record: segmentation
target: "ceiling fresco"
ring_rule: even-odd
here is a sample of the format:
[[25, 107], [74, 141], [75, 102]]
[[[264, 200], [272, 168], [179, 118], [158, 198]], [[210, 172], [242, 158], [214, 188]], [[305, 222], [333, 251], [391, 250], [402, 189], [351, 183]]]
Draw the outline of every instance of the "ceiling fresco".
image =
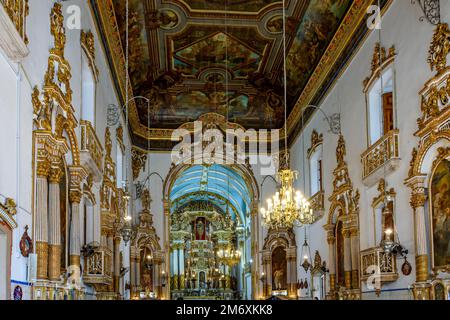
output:
[[278, 0], [186, 0], [184, 1], [191, 9], [198, 10], [228, 11], [235, 12], [252, 13], [260, 11], [266, 7], [272, 4], [281, 2]]
[[[216, 113], [247, 129], [274, 129], [284, 127], [283, 34], [282, 0], [129, 0], [129, 70], [131, 95], [147, 97], [151, 101], [137, 100], [130, 105], [130, 118], [134, 144], [146, 149], [149, 137], [155, 149], [169, 150], [174, 143], [170, 139], [173, 130], [208, 113]], [[336, 76], [326, 74], [334, 63], [321, 66], [326, 57], [345, 46], [361, 22], [367, 6], [373, 0], [286, 0], [287, 85], [289, 126], [298, 125], [298, 103], [302, 96], [323, 88], [323, 82], [311, 88], [316, 76]], [[117, 75], [116, 86], [123, 100], [124, 93], [125, 21], [125, 0], [92, 0], [91, 4], [97, 19], [113, 72]], [[330, 45], [338, 37], [342, 38], [337, 45]]]

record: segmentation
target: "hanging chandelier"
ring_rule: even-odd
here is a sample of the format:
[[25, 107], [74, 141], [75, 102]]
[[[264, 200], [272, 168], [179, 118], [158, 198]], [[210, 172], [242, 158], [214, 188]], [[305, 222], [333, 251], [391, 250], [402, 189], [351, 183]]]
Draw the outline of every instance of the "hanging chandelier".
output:
[[267, 208], [261, 208], [261, 213], [264, 225], [269, 229], [279, 229], [283, 228], [290, 229], [297, 223], [304, 225], [314, 223], [314, 215], [309, 202], [300, 191], [294, 189], [293, 184], [297, 177], [299, 172], [289, 169], [289, 157], [287, 141], [287, 89], [286, 85], [287, 81], [286, 60], [286, 11], [285, 1], [283, 1], [283, 31], [284, 67], [284, 107], [285, 111], [284, 128], [285, 138], [284, 136], [285, 150], [285, 166], [278, 172], [278, 178], [280, 185], [280, 190], [273, 195], [272, 198], [267, 200]]
[[314, 221], [314, 215], [309, 202], [300, 191], [296, 191], [293, 186], [293, 182], [297, 177], [298, 173], [289, 169], [283, 169], [277, 174], [281, 184], [280, 190], [267, 200], [267, 208], [261, 208], [261, 213], [263, 220], [263, 224], [269, 229], [280, 229], [282, 228], [291, 229], [297, 222], [303, 225], [308, 224], [312, 224]]
[[241, 259], [241, 253], [239, 250], [231, 249], [221, 249], [217, 251], [216, 256], [217, 254], [217, 259], [219, 263], [231, 266], [239, 264], [239, 263]]

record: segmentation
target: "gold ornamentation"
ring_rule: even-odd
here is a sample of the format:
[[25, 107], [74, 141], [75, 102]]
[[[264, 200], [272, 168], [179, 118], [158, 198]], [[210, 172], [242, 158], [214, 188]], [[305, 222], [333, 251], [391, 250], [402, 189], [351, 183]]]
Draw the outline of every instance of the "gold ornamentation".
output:
[[55, 184], [59, 184], [60, 181], [62, 176], [63, 176], [63, 171], [59, 165], [51, 167], [49, 175], [49, 182]]
[[10, 198], [6, 198], [4, 205], [0, 203], [0, 222], [2, 221], [6, 223], [11, 229], [15, 229], [17, 226], [17, 224], [14, 218], [17, 212], [16, 208], [16, 204], [14, 200]]
[[325, 192], [323, 191], [319, 191], [309, 199], [310, 205], [311, 203], [311, 208], [314, 210], [315, 214], [319, 214], [319, 217], [316, 218], [317, 221], [321, 216], [323, 214], [324, 208], [325, 196]]
[[98, 77], [99, 73], [98, 69], [95, 63], [95, 42], [93, 33], [90, 30], [86, 31], [82, 30], [80, 38], [81, 42], [81, 46], [85, 53], [88, 59], [88, 62], [93, 74], [96, 81], [98, 81]]
[[119, 145], [122, 151], [125, 152], [125, 146], [123, 136], [123, 128], [120, 124], [116, 130], [116, 138]]
[[371, 66], [371, 75], [365, 79], [363, 83], [364, 84], [365, 92], [373, 81], [374, 79], [379, 77], [381, 73], [386, 67], [388, 65], [394, 60], [396, 54], [395, 51], [395, 47], [393, 46], [390, 48], [388, 54], [385, 47], [382, 47], [380, 43], [376, 43], [372, 59]]
[[399, 130], [392, 130], [389, 132], [364, 152], [361, 156], [361, 160], [363, 164], [363, 179], [368, 178], [372, 174], [379, 169], [383, 167], [392, 161], [400, 158], [399, 153]]
[[421, 256], [416, 256], [416, 282], [424, 282], [428, 280], [430, 278], [428, 268], [428, 255], [419, 255]]
[[447, 63], [447, 56], [450, 51], [450, 31], [447, 23], [443, 24], [439, 24], [436, 29], [433, 38], [429, 51], [429, 55], [428, 62], [430, 65], [432, 71], [436, 70], [439, 74], [446, 69]]
[[40, 279], [47, 279], [48, 277], [48, 243], [39, 241], [36, 241], [35, 248], [35, 252], [37, 255], [37, 278]]
[[310, 158], [312, 154], [318, 146], [322, 144], [323, 142], [323, 134], [319, 134], [316, 130], [313, 130], [311, 138], [311, 147], [307, 150], [308, 158]]
[[379, 182], [377, 190], [378, 190], [379, 194], [378, 196], [373, 199], [372, 203], [372, 207], [375, 208], [381, 203], [385, 203], [384, 202], [387, 196], [392, 198], [396, 195], [394, 188], [392, 188], [388, 190], [386, 181], [382, 178]]
[[102, 168], [103, 156], [103, 148], [98, 137], [97, 136], [95, 130], [92, 125], [89, 121], [81, 120], [81, 152], [87, 153], [92, 160], [93, 160], [98, 171], [101, 172]]
[[28, 44], [28, 38], [26, 34], [26, 20], [29, 13], [29, 9], [28, 0], [1, 0], [0, 3], [5, 9], [8, 15], [13, 23], [15, 27], [26, 44]]
[[138, 149], [133, 147], [132, 150], [132, 161], [133, 179], [136, 180], [139, 176], [140, 171], [143, 169], [145, 170], [145, 166], [147, 161], [147, 153]]
[[361, 281], [366, 281], [373, 275], [371, 271], [372, 270], [371, 266], [375, 266], [379, 267], [380, 273], [380, 278], [381, 284], [396, 281], [399, 276], [397, 272], [396, 261], [395, 256], [391, 253], [386, 253], [382, 248], [378, 247], [374, 247], [361, 251], [360, 255], [361, 259], [361, 266], [362, 270]]
[[60, 281], [61, 271], [61, 259], [60, 261], [61, 253], [61, 245], [53, 245], [51, 244], [47, 247], [49, 248], [48, 252], [49, 256], [48, 267], [48, 276], [50, 281]]
[[75, 203], [79, 204], [81, 201], [82, 194], [81, 193], [79, 190], [73, 190], [69, 192], [69, 198], [71, 203]]

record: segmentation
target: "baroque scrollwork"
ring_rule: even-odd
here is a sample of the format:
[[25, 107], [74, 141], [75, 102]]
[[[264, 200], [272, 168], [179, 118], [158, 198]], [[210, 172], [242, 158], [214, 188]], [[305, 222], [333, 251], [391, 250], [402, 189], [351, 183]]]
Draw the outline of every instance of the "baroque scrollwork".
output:
[[312, 153], [317, 147], [323, 143], [323, 134], [319, 134], [316, 130], [313, 130], [311, 137], [311, 147], [307, 150], [308, 157], [311, 157]]
[[145, 170], [145, 166], [147, 161], [147, 153], [136, 148], [132, 148], [132, 161], [133, 179], [136, 180], [139, 176], [140, 171], [143, 169]]
[[95, 63], [95, 41], [93, 33], [89, 30], [90, 31], [86, 31], [82, 30], [81, 33], [80, 42], [81, 40], [81, 46], [85, 53], [88, 59], [88, 63], [97, 82], [99, 73], [98, 69]]

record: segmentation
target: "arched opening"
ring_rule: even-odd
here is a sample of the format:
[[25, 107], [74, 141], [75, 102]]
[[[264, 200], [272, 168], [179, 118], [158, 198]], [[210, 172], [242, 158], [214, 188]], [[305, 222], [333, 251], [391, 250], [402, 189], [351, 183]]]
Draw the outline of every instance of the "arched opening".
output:
[[382, 137], [391, 131], [395, 129], [394, 114], [394, 75], [393, 68], [387, 68], [383, 73], [381, 77], [374, 82], [367, 95], [368, 103], [368, 116], [369, 122], [368, 131], [368, 135], [370, 139], [370, 145], [372, 145], [378, 141]]
[[68, 265], [68, 256], [69, 238], [68, 208], [68, 174], [66, 168], [65, 161], [62, 161], [61, 165], [61, 169], [62, 175], [60, 179], [59, 186], [59, 191], [60, 221], [60, 225], [61, 239], [60, 237], [61, 245], [61, 254], [60, 256], [61, 262], [60, 266], [61, 270], [61, 274], [65, 272], [66, 268]]
[[167, 226], [168, 238], [171, 250], [169, 260], [171, 299], [182, 297], [186, 299], [202, 296], [212, 298], [230, 299], [252, 298], [252, 286], [251, 263], [256, 260], [252, 251], [252, 244], [254, 237], [252, 233], [252, 213], [256, 205], [255, 198], [259, 196], [253, 176], [249, 176], [245, 168], [235, 165], [230, 166], [218, 165], [195, 165], [173, 168], [174, 175], [169, 174], [166, 184], [166, 192], [170, 205], [167, 209], [170, 216]]
[[84, 53], [82, 53], [82, 110], [81, 119], [90, 122], [95, 127], [95, 79], [91, 68], [89, 65], [88, 59]]
[[287, 269], [286, 252], [283, 247], [279, 246], [272, 253], [272, 281], [273, 279], [272, 287], [277, 291], [287, 291]]

